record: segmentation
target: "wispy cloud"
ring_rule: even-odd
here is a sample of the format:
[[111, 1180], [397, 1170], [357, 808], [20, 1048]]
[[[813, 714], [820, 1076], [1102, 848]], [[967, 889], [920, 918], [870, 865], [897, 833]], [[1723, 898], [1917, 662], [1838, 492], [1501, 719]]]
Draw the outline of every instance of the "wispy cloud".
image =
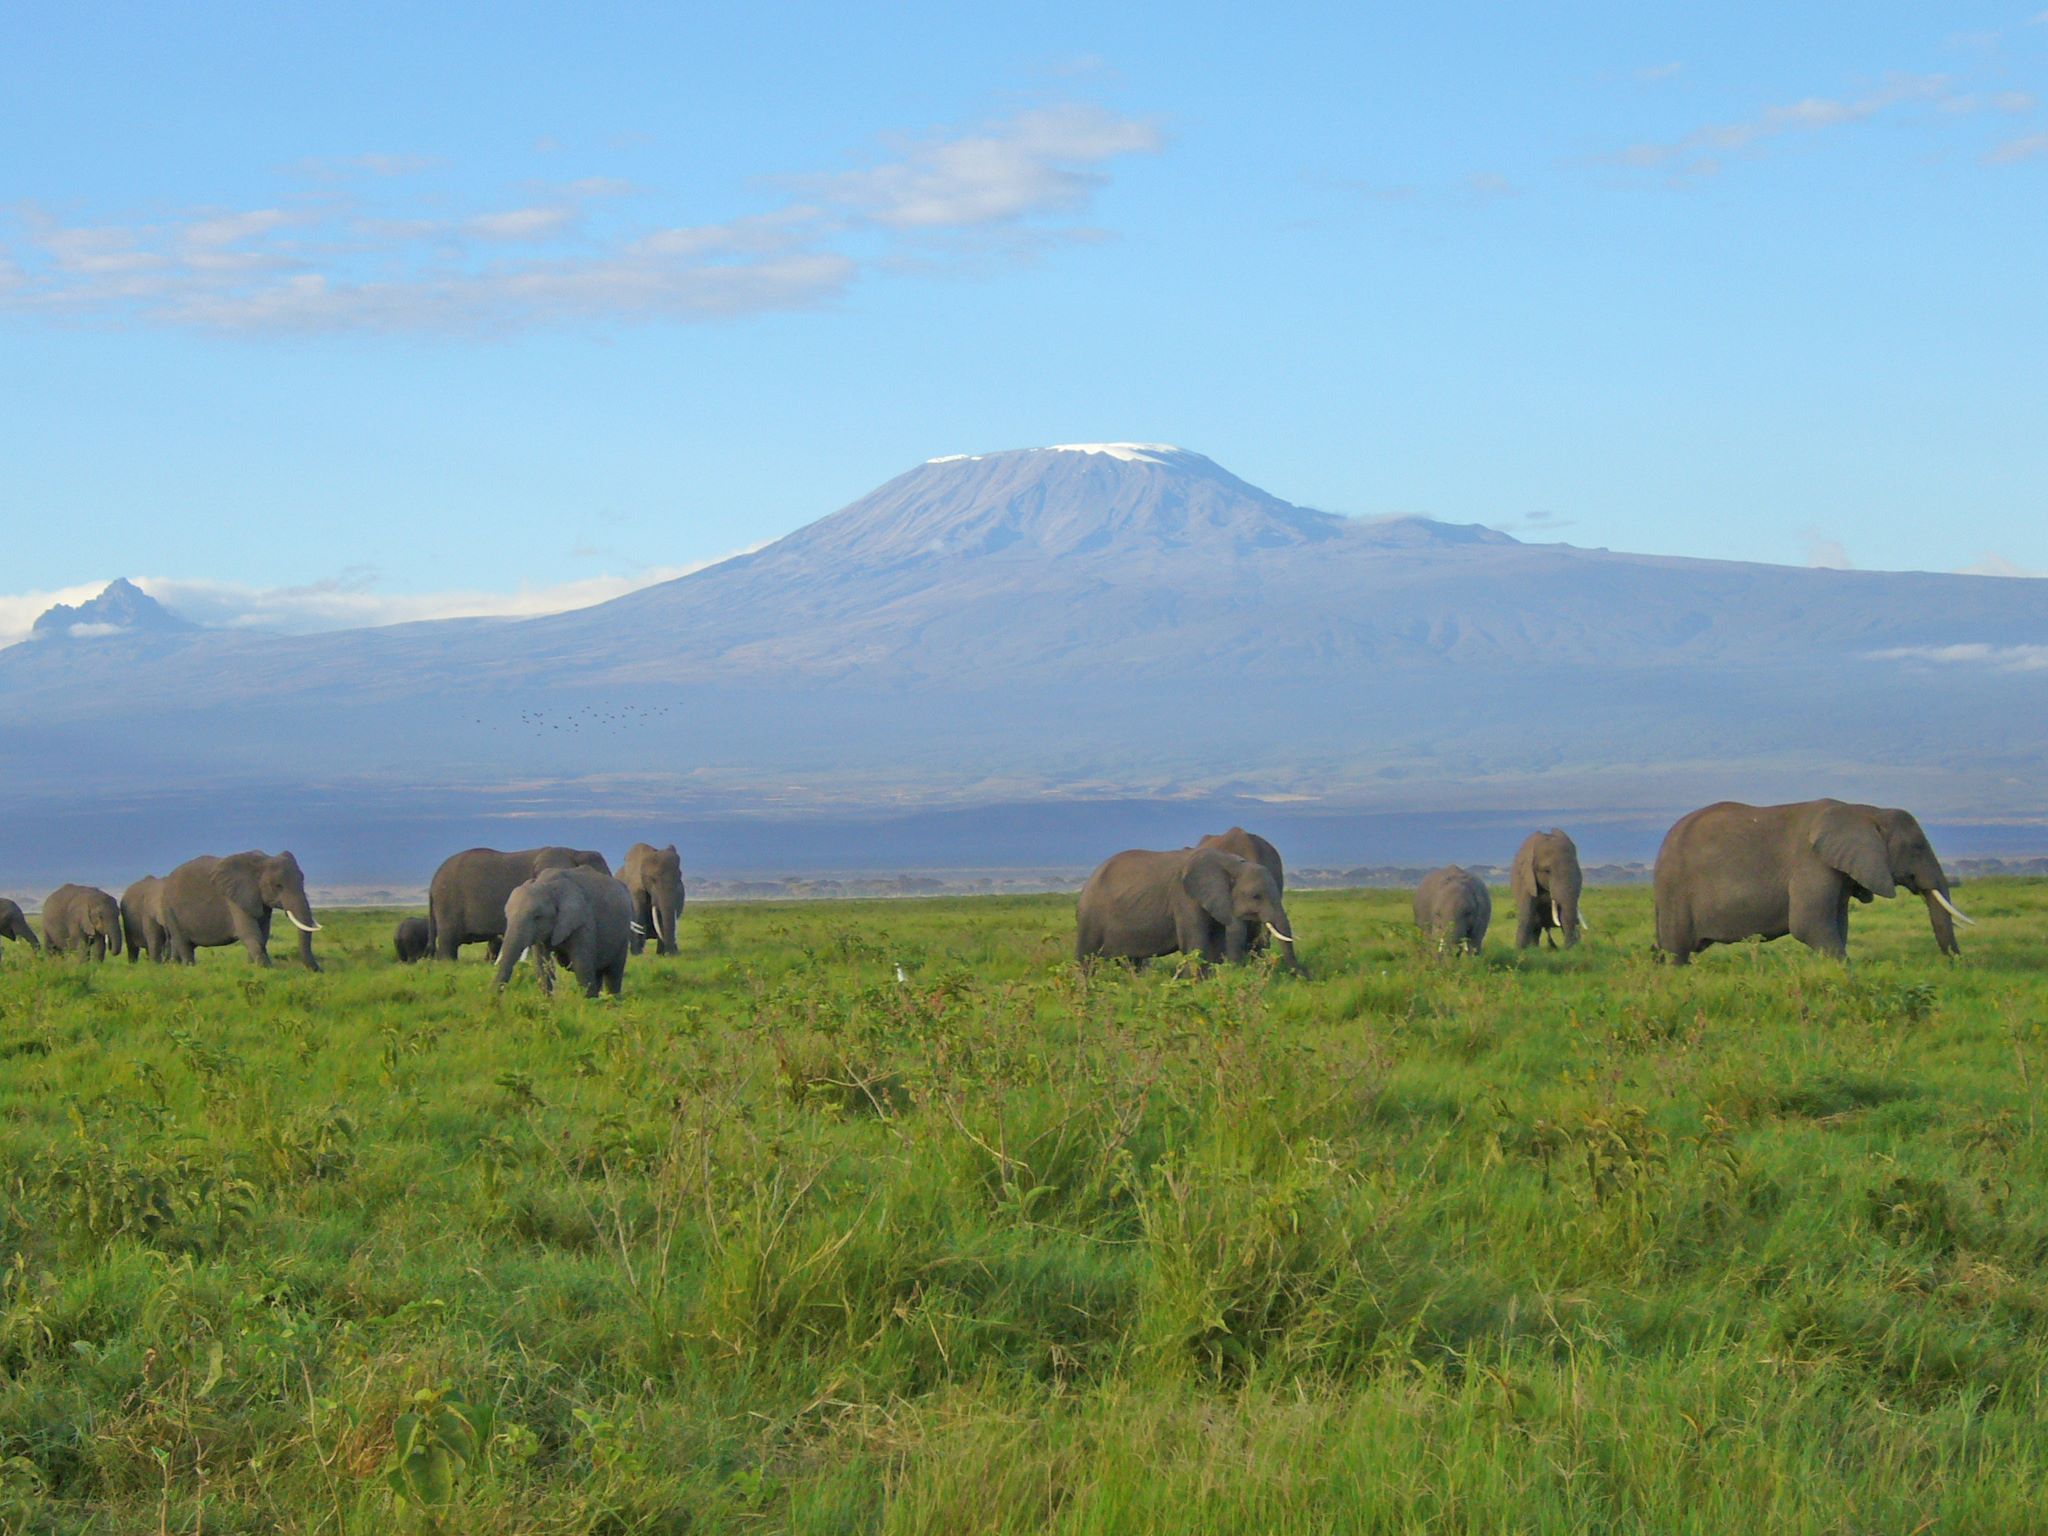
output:
[[1977, 575], [2013, 578], [2041, 578], [2048, 573], [2027, 568], [1995, 552], [1986, 552], [1975, 562], [1958, 570], [1956, 574]]
[[1874, 660], [1916, 662], [1943, 665], [1971, 666], [2002, 672], [2028, 672], [2048, 670], [2048, 645], [1995, 645], [1979, 643], [1964, 643], [1941, 646], [1891, 648], [1868, 653]]
[[321, 184], [318, 193], [261, 207], [193, 210], [147, 221], [70, 222], [36, 206], [19, 207], [0, 229], [0, 308], [55, 318], [241, 333], [345, 331], [495, 331], [575, 321], [702, 320], [817, 307], [838, 299], [866, 272], [953, 265], [967, 270], [1033, 257], [1050, 242], [1092, 235], [1082, 222], [1116, 160], [1162, 148], [1158, 126], [1086, 102], [1036, 107], [967, 131], [937, 132], [893, 144], [877, 162], [856, 169], [781, 178], [777, 203], [764, 210], [704, 223], [626, 222], [623, 212], [596, 204], [636, 189], [601, 176], [530, 192], [516, 205], [432, 218], [392, 203], [391, 185], [425, 166], [402, 157], [367, 156], [298, 167]]
[[[302, 634], [430, 620], [469, 617], [525, 618], [587, 607], [657, 583], [688, 575], [761, 547], [757, 545], [704, 561], [678, 565], [658, 565], [506, 591], [460, 588], [414, 593], [383, 592], [380, 570], [358, 566], [306, 584], [275, 587], [161, 577], [136, 577], [135, 585], [176, 614], [211, 628]], [[26, 639], [36, 618], [58, 603], [77, 605], [99, 595], [105, 581], [52, 590], [0, 595], [0, 648]], [[74, 626], [72, 636], [87, 637], [87, 627]]]
[[1843, 541], [1817, 528], [1810, 527], [1800, 533], [1804, 562], [1810, 568], [1845, 570], [1855, 569]]
[[1997, 146], [1984, 156], [1987, 164], [2004, 166], [2048, 157], [2048, 131], [2015, 138]]
[[16, 593], [0, 593], [0, 647], [10, 645], [27, 637], [36, 618], [59, 604], [77, 606], [98, 595], [107, 583], [103, 581], [52, 589], [33, 590]]
[[1611, 158], [1616, 163], [1634, 170], [1660, 173], [1675, 181], [1715, 174], [1730, 157], [1758, 155], [1779, 140], [1835, 130], [1916, 109], [1951, 116], [2030, 111], [2036, 102], [2027, 92], [2007, 91], [1984, 94], [1960, 90], [1949, 75], [1894, 75], [1873, 89], [1847, 97], [1808, 96], [1788, 103], [1766, 105], [1747, 117], [1704, 126], [1673, 140], [1638, 142]]

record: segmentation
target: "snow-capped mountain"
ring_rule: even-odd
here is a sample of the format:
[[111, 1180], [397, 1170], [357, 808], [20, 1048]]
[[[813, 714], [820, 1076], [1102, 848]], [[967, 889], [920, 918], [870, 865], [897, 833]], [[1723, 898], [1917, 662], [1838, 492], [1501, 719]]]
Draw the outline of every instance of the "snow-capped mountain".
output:
[[76, 642], [78, 616], [0, 658], [0, 816], [45, 797], [234, 781], [268, 793], [317, 780], [326, 803], [345, 808], [455, 796], [525, 814], [709, 804], [738, 808], [965, 806], [1112, 796], [1257, 795], [1273, 806], [1369, 806], [1383, 809], [1667, 807], [1725, 795], [1862, 794], [1940, 814], [2048, 813], [2048, 670], [2026, 664], [2048, 644], [2048, 581], [1803, 569], [1662, 558], [1539, 544], [1417, 517], [1359, 520], [1301, 508], [1246, 483], [1198, 453], [1161, 444], [1110, 443], [937, 457], [761, 550], [589, 609], [529, 620], [455, 621], [290, 638], [84, 620], [102, 638]]

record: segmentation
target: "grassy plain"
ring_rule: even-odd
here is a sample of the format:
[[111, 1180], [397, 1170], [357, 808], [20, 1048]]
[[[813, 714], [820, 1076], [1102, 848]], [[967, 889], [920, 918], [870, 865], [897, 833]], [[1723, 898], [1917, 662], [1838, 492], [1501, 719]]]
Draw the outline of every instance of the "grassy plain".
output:
[[2037, 1132], [2048, 1065], [2048, 885], [1986, 881], [1959, 892], [1980, 919], [1957, 966], [1939, 960], [1915, 903], [1856, 909], [1849, 972], [1789, 943], [1714, 952], [1686, 971], [1651, 964], [1647, 890], [1591, 892], [1592, 939], [1569, 952], [1442, 960], [1411, 937], [1404, 892], [1299, 893], [1289, 902], [1314, 978], [1074, 970], [1070, 900], [1055, 898], [690, 909], [680, 959], [635, 961], [621, 1004], [540, 998], [529, 975], [495, 998], [484, 965], [398, 967], [387, 948], [392, 913], [329, 913], [319, 977], [214, 951], [192, 971], [0, 958], [0, 1528], [11, 1531], [912, 1532], [2020, 1532], [2048, 1528], [2048, 1144]]

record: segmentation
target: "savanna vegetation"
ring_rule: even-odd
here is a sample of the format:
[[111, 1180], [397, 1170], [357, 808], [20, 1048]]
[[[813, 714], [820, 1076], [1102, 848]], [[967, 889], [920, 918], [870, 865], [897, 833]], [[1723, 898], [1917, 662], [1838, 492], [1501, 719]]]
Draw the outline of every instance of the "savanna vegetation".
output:
[[397, 966], [387, 913], [325, 913], [322, 976], [209, 951], [192, 970], [0, 956], [0, 1529], [24, 1532], [1502, 1532], [2011, 1532], [2048, 1529], [2048, 1145], [2038, 1126], [2048, 1065], [2048, 885], [1981, 882], [1960, 965], [1938, 959], [1916, 902], [1857, 909], [1850, 971], [1786, 943], [1714, 951], [1683, 971], [1652, 963], [1647, 890], [1589, 893], [1594, 934], [1576, 951], [1441, 958], [1412, 936], [1406, 892], [1297, 893], [1289, 903], [1313, 977], [1074, 968], [1070, 898], [689, 909], [679, 959], [636, 959], [621, 1003], [541, 997], [530, 976], [494, 997], [485, 964]]

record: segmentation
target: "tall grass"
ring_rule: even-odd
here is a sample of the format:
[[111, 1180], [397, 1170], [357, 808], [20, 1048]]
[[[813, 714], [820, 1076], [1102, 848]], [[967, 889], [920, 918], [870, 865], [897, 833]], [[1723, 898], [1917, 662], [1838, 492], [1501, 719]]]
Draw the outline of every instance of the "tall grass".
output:
[[635, 961], [621, 1003], [490, 990], [482, 963], [401, 968], [389, 959], [390, 914], [331, 914], [322, 976], [210, 952], [191, 970], [0, 958], [0, 1520], [6, 1531], [2016, 1531], [2048, 1528], [2048, 1154], [2038, 1133], [2048, 1044], [2048, 886], [1975, 884], [1966, 958], [1950, 966], [1902, 903], [1858, 909], [1848, 970], [1786, 944], [1714, 952], [1684, 971], [1651, 963], [1647, 892], [1593, 892], [1597, 936], [1575, 951], [1442, 959], [1411, 935], [1405, 893], [1299, 893], [1289, 902], [1313, 976], [1073, 968], [1070, 901], [1038, 898], [691, 910], [679, 959]]

